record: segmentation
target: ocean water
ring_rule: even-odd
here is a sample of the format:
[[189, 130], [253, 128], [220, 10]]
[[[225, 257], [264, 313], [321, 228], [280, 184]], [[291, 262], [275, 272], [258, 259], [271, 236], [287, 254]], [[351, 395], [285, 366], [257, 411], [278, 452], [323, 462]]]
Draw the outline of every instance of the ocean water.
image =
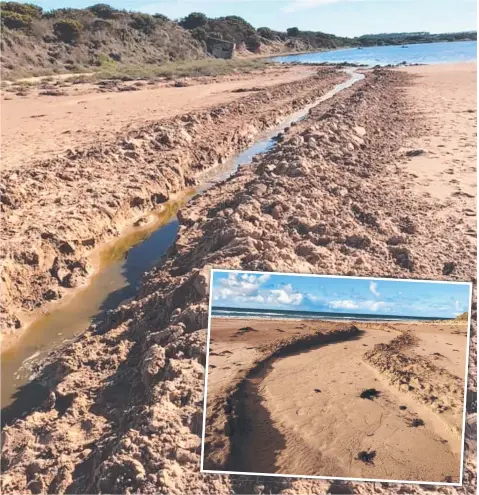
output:
[[211, 311], [212, 317], [223, 318], [281, 319], [338, 320], [375, 321], [400, 321], [407, 320], [412, 321], [422, 320], [426, 321], [435, 320], [446, 320], [446, 318], [436, 317], [405, 316], [391, 315], [378, 315], [340, 312], [317, 312], [305, 311], [283, 310], [234, 308], [226, 307], [213, 307]]
[[345, 49], [321, 52], [275, 57], [269, 60], [277, 62], [321, 63], [325, 62], [340, 63], [345, 62], [368, 65], [368, 66], [396, 64], [404, 62], [411, 64], [430, 64], [475, 61], [477, 58], [477, 41], [464, 41], [462, 42], [448, 42], [407, 45], [407, 49], [400, 46], [385, 46]]

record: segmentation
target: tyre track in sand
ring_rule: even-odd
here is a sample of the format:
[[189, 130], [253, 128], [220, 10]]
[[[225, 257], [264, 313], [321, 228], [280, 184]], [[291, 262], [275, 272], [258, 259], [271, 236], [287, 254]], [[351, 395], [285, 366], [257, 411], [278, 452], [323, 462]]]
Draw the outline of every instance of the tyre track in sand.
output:
[[[266, 472], [289, 474], [435, 482], [459, 482], [461, 435], [454, 427], [454, 419], [462, 421], [462, 407], [454, 418], [444, 418], [439, 407], [432, 410], [430, 406], [417, 401], [413, 394], [399, 391], [383, 373], [367, 364], [368, 355], [389, 346], [398, 347], [390, 344], [405, 334], [377, 329], [366, 329], [361, 337], [343, 345], [337, 344], [275, 361], [269, 373], [252, 385], [259, 403], [269, 417], [270, 425], [284, 439], [281, 448], [271, 444], [271, 449], [276, 449], [274, 469]], [[256, 435], [245, 453], [255, 452], [259, 446], [263, 446], [263, 454], [268, 445], [267, 437], [260, 435], [265, 429], [252, 427]], [[246, 401], [245, 416], [254, 423], [264, 420], [251, 405], [251, 401]], [[440, 374], [430, 378], [439, 402], [448, 398], [441, 394]], [[378, 397], [367, 399], [359, 397], [367, 389], [378, 390]], [[403, 350], [403, 357], [409, 361], [417, 360], [411, 345], [409, 350]], [[373, 461], [364, 462], [359, 457], [361, 452], [374, 453]], [[463, 393], [463, 379], [452, 377], [459, 382], [459, 394]], [[417, 427], [413, 426], [417, 420], [424, 422]], [[365, 352], [366, 347], [373, 347], [372, 351]]]

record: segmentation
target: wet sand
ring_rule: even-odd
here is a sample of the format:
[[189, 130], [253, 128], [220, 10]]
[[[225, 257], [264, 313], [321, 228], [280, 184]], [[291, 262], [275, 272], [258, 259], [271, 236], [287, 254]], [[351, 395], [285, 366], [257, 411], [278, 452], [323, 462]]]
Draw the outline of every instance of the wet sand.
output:
[[[410, 362], [419, 367], [428, 362], [438, 370], [431, 383], [418, 385], [432, 395], [451, 379], [456, 386], [464, 384], [466, 352], [466, 325], [455, 323], [375, 323], [355, 322], [360, 334], [338, 334], [331, 342], [311, 347], [306, 350], [276, 357], [267, 357], [291, 338], [302, 338], [318, 331], [324, 334], [347, 328], [348, 323], [275, 320], [212, 319], [208, 380], [208, 414], [215, 417], [214, 406], [225, 395], [231, 397], [228, 403], [233, 410], [226, 421], [237, 426], [223, 448], [216, 448], [212, 427], [219, 421], [210, 421], [207, 414], [205, 468], [231, 471], [273, 473], [300, 475], [457, 483], [459, 479], [463, 408], [443, 398], [449, 405], [441, 412], [413, 391], [414, 377], [405, 389], [394, 382], [394, 372], [382, 372], [364, 355], [379, 344], [388, 345], [404, 333], [418, 337], [416, 345], [401, 350]], [[368, 399], [361, 398], [361, 393], [368, 389], [376, 389], [379, 396]], [[366, 461], [365, 453], [373, 457]], [[449, 373], [456, 373], [454, 381]]]

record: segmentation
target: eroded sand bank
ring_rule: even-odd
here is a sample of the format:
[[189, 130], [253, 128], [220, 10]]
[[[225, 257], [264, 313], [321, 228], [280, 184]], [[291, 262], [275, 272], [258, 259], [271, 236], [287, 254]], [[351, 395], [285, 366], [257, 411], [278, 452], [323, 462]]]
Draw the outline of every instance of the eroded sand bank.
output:
[[[0, 255], [3, 270], [0, 282], [3, 298], [0, 309], [1, 337], [8, 332], [7, 346], [25, 322], [32, 319], [32, 313], [61, 299], [69, 292], [82, 286], [95, 269], [90, 258], [94, 249], [125, 232], [134, 222], [148, 220], [153, 210], [166, 210], [171, 201], [198, 183], [200, 176], [251, 144], [260, 133], [280, 123], [292, 113], [315, 101], [338, 83], [348, 79], [347, 75], [327, 68], [314, 75], [300, 68], [293, 79], [272, 78], [267, 85], [252, 92], [232, 93], [233, 85], [228, 93], [220, 92], [220, 104], [213, 106], [208, 100], [198, 105], [199, 110], [182, 113], [183, 107], [175, 107], [174, 117], [143, 122], [104, 141], [97, 139], [91, 146], [44, 160], [39, 160], [26, 166], [19, 160], [2, 175], [2, 229]], [[240, 87], [251, 88], [251, 82], [242, 78]], [[39, 125], [36, 138], [40, 140], [42, 129]], [[136, 110], [135, 102], [129, 100], [131, 109]], [[143, 90], [138, 93], [151, 93], [155, 90]], [[20, 148], [29, 147], [27, 140]]]
[[5, 169], [29, 166], [35, 161], [63, 153], [70, 148], [76, 149], [114, 140], [117, 135], [133, 131], [146, 124], [194, 111], [199, 111], [217, 105], [223, 105], [243, 97], [244, 93], [234, 91], [267, 88], [278, 84], [293, 83], [314, 75], [314, 67], [277, 67], [246, 74], [238, 74], [231, 76], [192, 78], [182, 87], [175, 87], [175, 81], [119, 83], [113, 80], [109, 84], [72, 84], [56, 96], [40, 95], [41, 91], [32, 90], [26, 96], [18, 96], [7, 93], [3, 95], [1, 123], [2, 146], [3, 150], [2, 165]]

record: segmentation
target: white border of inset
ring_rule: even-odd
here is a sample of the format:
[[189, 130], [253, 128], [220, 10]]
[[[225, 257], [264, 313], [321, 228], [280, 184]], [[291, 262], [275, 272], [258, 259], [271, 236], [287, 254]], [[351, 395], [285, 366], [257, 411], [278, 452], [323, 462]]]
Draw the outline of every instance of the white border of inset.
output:
[[[307, 274], [301, 273], [270, 272], [241, 270], [233, 270], [213, 268], [210, 271], [210, 280], [208, 314], [207, 343], [203, 408], [203, 427], [201, 443], [200, 473], [219, 474], [297, 478], [351, 481], [408, 484], [420, 485], [424, 484], [440, 486], [462, 486], [463, 481], [464, 463], [465, 437], [467, 391], [470, 350], [470, 339], [472, 294], [473, 286], [472, 282], [464, 282], [416, 279], [403, 279], [379, 277], [367, 277], [332, 275]], [[389, 281], [446, 284], [461, 285], [469, 285], [468, 317], [466, 357], [464, 381], [463, 407], [462, 442], [460, 461], [460, 477], [458, 483], [400, 480], [325, 476], [251, 472], [210, 470], [203, 468], [206, 421], [207, 395], [210, 343], [212, 298], [213, 288], [213, 278], [215, 272], [222, 273], [237, 273], [259, 275], [276, 275], [321, 278], [355, 279], [377, 281]]]

